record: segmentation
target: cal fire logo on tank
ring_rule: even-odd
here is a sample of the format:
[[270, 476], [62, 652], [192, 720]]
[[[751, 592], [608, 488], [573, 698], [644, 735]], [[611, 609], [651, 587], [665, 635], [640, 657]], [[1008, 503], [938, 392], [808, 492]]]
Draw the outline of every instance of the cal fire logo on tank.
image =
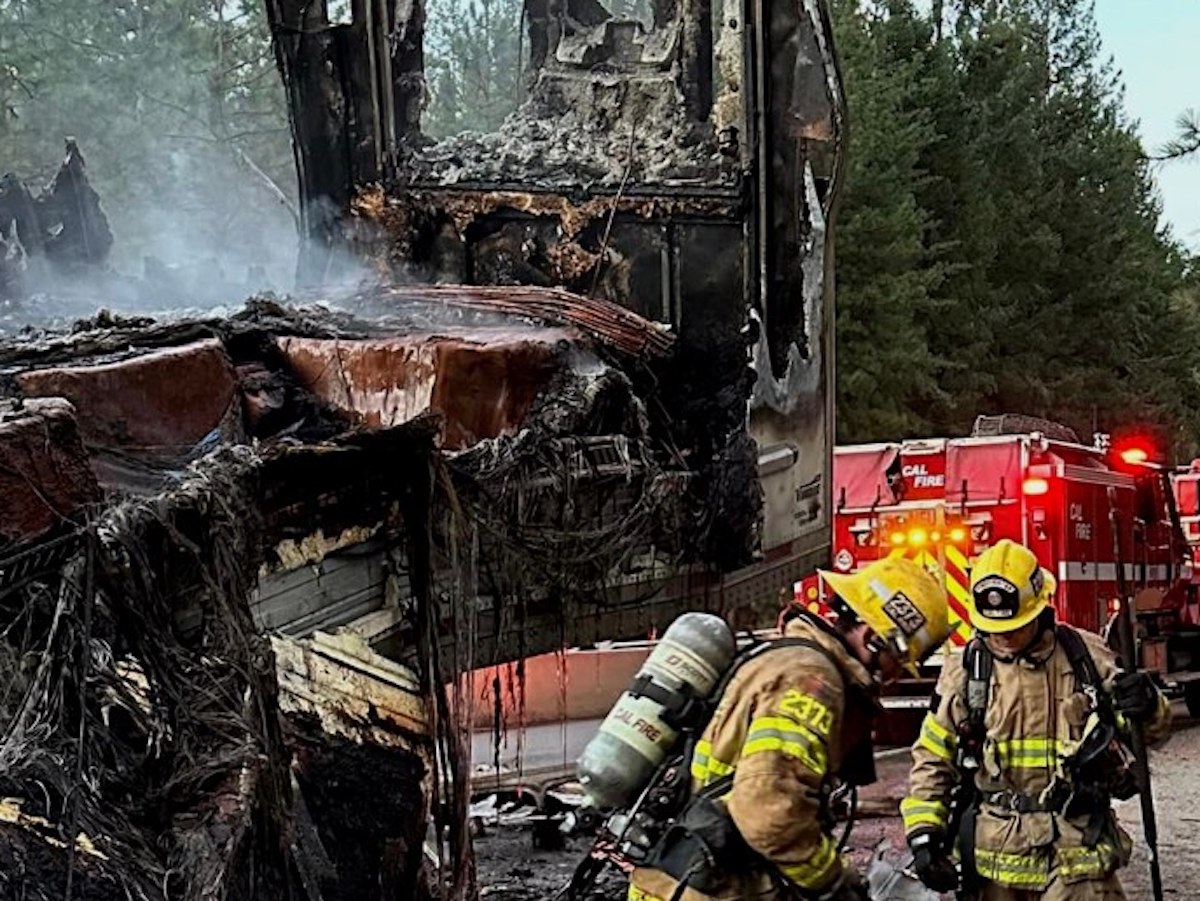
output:
[[903, 457], [901, 461], [901, 474], [903, 481], [903, 496], [905, 500], [940, 497], [944, 494], [945, 482], [945, 455], [941, 453], [930, 453]]

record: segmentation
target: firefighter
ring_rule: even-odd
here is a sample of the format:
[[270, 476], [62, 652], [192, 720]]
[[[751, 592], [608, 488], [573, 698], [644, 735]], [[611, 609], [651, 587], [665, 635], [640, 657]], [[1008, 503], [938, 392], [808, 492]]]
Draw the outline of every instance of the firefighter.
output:
[[645, 865], [633, 871], [629, 901], [702, 901], [706, 899], [828, 899], [832, 901], [865, 901], [867, 894], [855, 871], [841, 861], [828, 799], [835, 777], [861, 784], [872, 780], [871, 720], [878, 709], [878, 686], [910, 669], [940, 645], [948, 633], [945, 596], [939, 580], [910, 559], [877, 561], [854, 574], [820, 573], [834, 596], [828, 620], [796, 606], [788, 614], [783, 637], [736, 668], [693, 752], [691, 801]]
[[[989, 901], [1124, 899], [1116, 871], [1130, 860], [1131, 840], [1118, 824], [1111, 808], [1112, 798], [1136, 794], [1127, 751], [1120, 739], [1132, 719], [1143, 723], [1148, 741], [1161, 741], [1169, 731], [1169, 705], [1145, 673], [1122, 672], [1110, 648], [1096, 635], [1055, 622], [1052, 600], [1056, 583], [1030, 550], [1006, 538], [982, 553], [971, 572], [972, 623], [978, 631], [961, 656], [948, 657], [913, 751], [910, 792], [900, 806], [917, 876], [934, 891], [960, 890], [959, 897]], [[961, 879], [952, 858], [956, 843], [961, 865]]]

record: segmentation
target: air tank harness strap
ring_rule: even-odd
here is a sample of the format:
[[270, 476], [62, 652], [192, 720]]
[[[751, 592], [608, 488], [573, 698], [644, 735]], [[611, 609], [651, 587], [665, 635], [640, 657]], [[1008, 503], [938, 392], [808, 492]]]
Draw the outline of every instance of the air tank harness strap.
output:
[[658, 715], [666, 725], [677, 731], [692, 729], [702, 725], [711, 709], [706, 699], [698, 697], [690, 691], [670, 690], [660, 685], [647, 673], [636, 678], [628, 690], [630, 695], [636, 698], [645, 697], [662, 706], [662, 712]]
[[[1097, 707], [1099, 715], [1115, 728], [1116, 718], [1106, 697], [1102, 697], [1099, 691], [1102, 681], [1094, 660], [1084, 641], [1075, 629], [1060, 623], [1056, 631], [1056, 638], [1062, 645], [1072, 668], [1076, 690], [1088, 693]], [[1073, 796], [1064, 801], [1063, 810], [1070, 813], [1070, 807], [1077, 806], [1088, 816], [1088, 822], [1083, 832], [1082, 840], [1085, 847], [1095, 848], [1110, 826], [1111, 795], [1105, 788], [1094, 784], [1076, 784]]]
[[967, 895], [980, 886], [976, 861], [975, 835], [980, 803], [979, 793], [975, 786], [975, 777], [981, 765], [986, 734], [985, 719], [991, 696], [991, 685], [995, 660], [981, 637], [975, 636], [964, 651], [964, 695], [969, 715], [959, 724], [955, 761], [959, 773], [960, 783], [954, 794], [954, 808], [951, 813], [951, 823], [957, 822], [957, 834], [952, 837], [957, 840], [960, 854], [963, 890]]
[[1102, 681], [1094, 660], [1084, 641], [1075, 629], [1060, 623], [1056, 629], [1056, 638], [1062, 645], [1070, 663], [1075, 678], [1077, 690], [1085, 690], [1090, 687], [1099, 687]]

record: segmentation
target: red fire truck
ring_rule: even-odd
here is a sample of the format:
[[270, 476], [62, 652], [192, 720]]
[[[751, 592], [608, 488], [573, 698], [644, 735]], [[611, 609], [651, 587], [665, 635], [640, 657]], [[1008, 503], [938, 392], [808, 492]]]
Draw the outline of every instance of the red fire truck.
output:
[[[989, 544], [1006, 537], [1028, 545], [1059, 581], [1055, 604], [1059, 619], [1094, 631], [1104, 631], [1118, 607], [1120, 596], [1113, 522], [1120, 528], [1124, 573], [1138, 613], [1140, 665], [1161, 675], [1167, 686], [1184, 693], [1192, 712], [1200, 714], [1200, 681], [1190, 681], [1191, 671], [1200, 668], [1200, 631], [1192, 555], [1176, 509], [1170, 474], [1136, 443], [1121, 442], [1110, 448], [1085, 446], [1060, 426], [1005, 434], [1001, 419], [981, 418], [973, 436], [837, 447], [834, 459], [834, 523], [832, 553], [834, 569], [848, 572], [884, 556], [907, 555], [924, 563], [936, 563], [944, 574], [953, 630], [950, 648], [961, 647], [969, 637], [969, 575], [972, 562]], [[1175, 479], [1174, 490], [1190, 497], [1195, 546], [1200, 547], [1200, 471], [1188, 483]], [[797, 585], [798, 601], [820, 605], [823, 588], [814, 578]]]

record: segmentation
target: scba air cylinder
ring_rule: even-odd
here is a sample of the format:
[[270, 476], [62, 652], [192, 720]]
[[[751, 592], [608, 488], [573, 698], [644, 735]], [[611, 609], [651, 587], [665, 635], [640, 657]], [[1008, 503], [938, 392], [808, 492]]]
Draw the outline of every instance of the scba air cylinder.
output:
[[591, 805], [599, 809], [620, 809], [633, 803], [675, 745], [678, 732], [669, 722], [671, 709], [692, 699], [707, 699], [736, 654], [736, 641], [727, 624], [719, 616], [692, 612], [676, 618], [638, 672], [630, 689], [624, 692], [582, 754], [578, 766], [579, 777]]

